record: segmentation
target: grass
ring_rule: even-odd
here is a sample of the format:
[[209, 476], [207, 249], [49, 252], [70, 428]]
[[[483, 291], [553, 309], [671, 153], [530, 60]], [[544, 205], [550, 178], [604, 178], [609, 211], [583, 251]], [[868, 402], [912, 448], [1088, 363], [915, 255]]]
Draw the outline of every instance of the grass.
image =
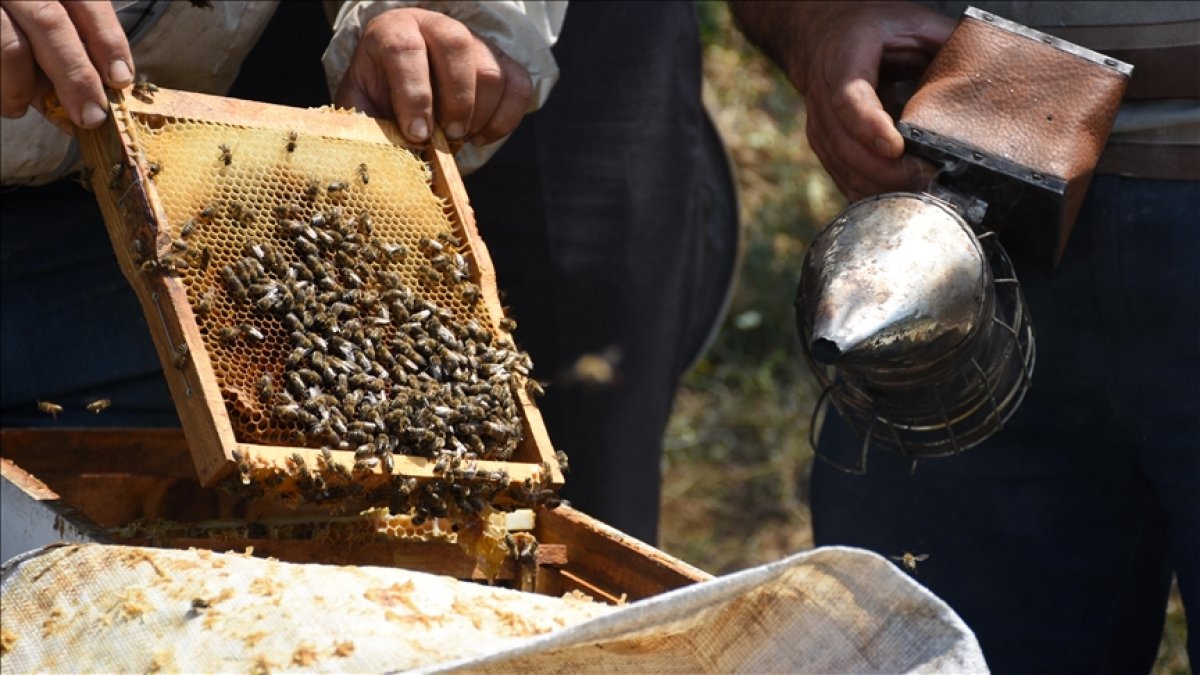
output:
[[[778, 559], [813, 547], [806, 489], [813, 455], [806, 436], [818, 388], [801, 357], [792, 305], [806, 243], [846, 204], [813, 155], [805, 139], [803, 103], [787, 80], [735, 30], [724, 3], [698, 2], [705, 61], [705, 101], [728, 146], [738, 180], [745, 252], [730, 312], [709, 351], [681, 383], [665, 440], [663, 502], [659, 547], [713, 574], [724, 574]], [[1168, 607], [1167, 622], [1154, 674], [1187, 674], [1186, 629], [1177, 588]]]

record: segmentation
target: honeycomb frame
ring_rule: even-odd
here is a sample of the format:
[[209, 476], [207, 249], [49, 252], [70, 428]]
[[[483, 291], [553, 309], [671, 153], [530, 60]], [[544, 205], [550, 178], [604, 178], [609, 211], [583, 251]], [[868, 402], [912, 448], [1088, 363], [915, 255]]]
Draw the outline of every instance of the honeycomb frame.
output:
[[[283, 441], [265, 442], [235, 430], [237, 411], [231, 410], [218, 373], [231, 357], [214, 354], [214, 340], [198, 318], [201, 295], [189, 282], [188, 272], [154, 268], [180, 258], [181, 230], [188, 222], [159, 188], [169, 175], [183, 168], [147, 153], [154, 142], [146, 136], [155, 128], [175, 120], [246, 130], [258, 138], [269, 138], [287, 153], [311, 140], [336, 141], [358, 149], [369, 149], [375, 166], [383, 158], [418, 152], [428, 168], [427, 188], [442, 204], [480, 295], [473, 310], [496, 336], [509, 334], [496, 287], [494, 267], [476, 227], [468, 198], [448, 144], [438, 129], [427, 148], [411, 149], [392, 123], [345, 110], [295, 108], [157, 88], [139, 93], [135, 87], [110, 92], [110, 117], [104, 126], [92, 131], [76, 129], [85, 161], [92, 169], [90, 180], [121, 268], [142, 305], [200, 481], [208, 487], [222, 482], [250, 459], [260, 474], [264, 468], [294, 472], [296, 463], [316, 467], [353, 465], [355, 452], [343, 449], [324, 450]], [[513, 387], [523, 434], [509, 460], [473, 460], [472, 471], [503, 472], [511, 486], [538, 484], [556, 489], [563, 484], [562, 470], [530, 391], [523, 387]], [[392, 467], [374, 466], [369, 472], [380, 478], [389, 474], [427, 481], [443, 475], [436, 458], [396, 453], [391, 458]], [[225, 147], [211, 147], [211, 168], [219, 173], [239, 161], [246, 149], [235, 142], [229, 145], [230, 163]], [[341, 182], [350, 183], [355, 173], [347, 168]], [[344, 162], [350, 168], [363, 165], [355, 157]], [[326, 174], [320, 186], [333, 188]]]

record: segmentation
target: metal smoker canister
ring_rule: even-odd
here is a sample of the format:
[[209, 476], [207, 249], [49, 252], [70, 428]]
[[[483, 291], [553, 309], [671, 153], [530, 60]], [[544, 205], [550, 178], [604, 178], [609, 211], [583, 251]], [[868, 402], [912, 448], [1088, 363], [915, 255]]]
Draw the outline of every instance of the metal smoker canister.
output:
[[[862, 200], [847, 208], [814, 240], [805, 259], [798, 296], [798, 326], [807, 359], [833, 405], [864, 440], [863, 454], [872, 442], [916, 458], [956, 454], [982, 441], [1000, 428], [1015, 411], [1030, 383], [1035, 358], [1033, 331], [1011, 264], [992, 233], [979, 238], [952, 205], [928, 194], [893, 193]], [[836, 368], [836, 381], [826, 367]]]
[[863, 441], [858, 466], [841, 468], [862, 473], [872, 444], [915, 459], [957, 454], [989, 438], [1014, 414], [1031, 382], [1035, 355], [1033, 328], [1006, 246], [1026, 271], [1051, 273], [1061, 254], [1133, 70], [1130, 65], [972, 7], [968, 9], [923, 76], [897, 124], [909, 152], [943, 167], [927, 193], [890, 193], [856, 202], [839, 214], [813, 242], [805, 258], [797, 300], [797, 323], [806, 359], [824, 389], [813, 418], [831, 403]]

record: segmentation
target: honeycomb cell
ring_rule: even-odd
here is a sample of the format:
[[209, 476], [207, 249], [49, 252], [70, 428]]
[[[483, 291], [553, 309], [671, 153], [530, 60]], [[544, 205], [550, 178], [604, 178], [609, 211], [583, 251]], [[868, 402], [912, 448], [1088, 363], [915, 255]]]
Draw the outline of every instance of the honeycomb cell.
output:
[[[203, 298], [207, 310], [194, 312], [238, 441], [274, 445], [302, 444], [350, 449], [375, 446], [379, 457], [398, 451], [432, 457], [447, 453], [507, 460], [523, 429], [513, 391], [528, 371], [528, 359], [494, 341], [485, 308], [463, 286], [478, 281], [478, 272], [449, 206], [431, 190], [431, 170], [418, 156], [387, 145], [307, 135], [293, 142], [286, 135], [228, 124], [135, 115], [133, 120], [145, 154], [163, 167], [154, 180], [167, 216], [164, 230], [177, 239], [190, 222], [185, 256], [189, 265], [179, 273], [194, 311]], [[259, 394], [264, 373], [275, 382], [270, 396]], [[432, 495], [430, 511], [438, 511], [442, 497]]]

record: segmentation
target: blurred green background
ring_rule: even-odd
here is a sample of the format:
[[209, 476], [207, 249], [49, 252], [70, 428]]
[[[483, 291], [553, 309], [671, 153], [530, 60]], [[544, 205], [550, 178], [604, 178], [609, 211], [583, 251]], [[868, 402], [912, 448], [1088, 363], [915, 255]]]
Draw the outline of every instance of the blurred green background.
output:
[[[702, 1], [696, 3], [704, 47], [705, 101], [728, 147], [739, 185], [744, 254], [730, 310], [711, 348], [681, 384], [666, 437], [660, 548], [713, 574], [724, 574], [781, 558], [813, 547], [807, 495], [808, 475], [813, 457], [807, 436], [818, 389], [802, 358], [794, 322], [793, 301], [806, 244], [846, 204], [807, 146], [803, 102], [783, 75], [737, 32], [724, 2]], [[1155, 674], [1187, 673], [1186, 630], [1178, 591], [1173, 590]]]

